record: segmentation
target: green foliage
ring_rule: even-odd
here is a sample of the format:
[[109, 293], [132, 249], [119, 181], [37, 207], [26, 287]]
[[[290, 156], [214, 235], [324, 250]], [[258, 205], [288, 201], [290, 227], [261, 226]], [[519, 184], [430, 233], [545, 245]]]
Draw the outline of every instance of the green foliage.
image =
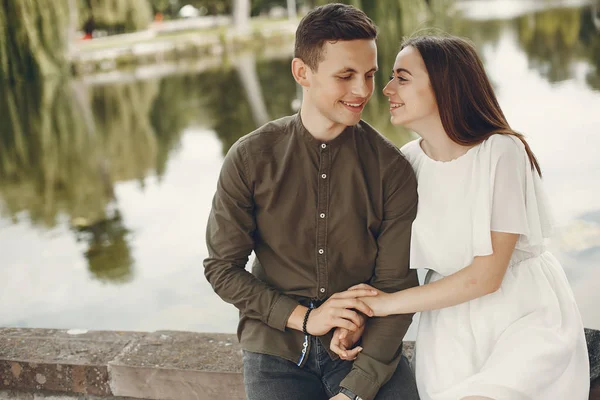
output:
[[119, 84], [94, 87], [91, 92], [91, 99], [97, 130], [101, 134], [100, 139], [107, 158], [110, 162], [111, 180], [116, 181], [137, 179], [142, 180], [154, 167], [157, 151], [156, 137], [150, 121], [151, 110], [155, 99], [158, 94], [159, 83], [154, 80]]
[[129, 230], [125, 227], [121, 216], [119, 212], [115, 211], [112, 216], [106, 218], [89, 225], [84, 225], [75, 227], [76, 236], [78, 241], [87, 243], [87, 249], [84, 254], [88, 262], [89, 271], [100, 281], [114, 283], [125, 283], [133, 280], [133, 274], [132, 267], [134, 262], [129, 245], [128, 238]]
[[171, 4], [170, 0], [149, 0], [153, 10], [155, 12], [167, 13], [170, 9]]
[[598, 27], [594, 24], [591, 6], [583, 9], [580, 20], [581, 26], [579, 34], [580, 42], [583, 48], [582, 52], [584, 56], [589, 62], [591, 67], [586, 76], [586, 81], [590, 87], [596, 90], [600, 90], [600, 27]]
[[518, 18], [515, 23], [521, 46], [525, 49], [531, 66], [542, 73], [550, 82], [559, 82], [570, 78], [572, 74], [572, 64], [578, 56], [580, 45], [578, 39], [580, 28], [580, 9], [553, 9]]
[[1, 1], [0, 6], [0, 81], [6, 81], [13, 82], [27, 80], [38, 80], [48, 76], [65, 74], [69, 68], [66, 55], [68, 35], [69, 15], [67, 0], [20, 0], [18, 1]]
[[92, 19], [96, 29], [104, 29], [116, 33], [131, 32], [146, 29], [152, 19], [152, 8], [151, 3], [147, 0], [79, 0], [79, 18], [80, 26], [83, 26], [88, 20]]
[[102, 215], [102, 206], [106, 200], [103, 190], [90, 182], [98, 179], [95, 162], [97, 155], [94, 138], [85, 118], [86, 113], [85, 106], [74, 92], [75, 88], [70, 83], [60, 79], [50, 79], [39, 83], [4, 86], [0, 98], [0, 114], [4, 116], [0, 133], [0, 190], [6, 211], [13, 216], [28, 209], [32, 221], [53, 226], [59, 213], [67, 210], [71, 213], [97, 217]]
[[[38, 82], [0, 86], [0, 113], [3, 117], [0, 132], [0, 213], [16, 218], [26, 215], [33, 224], [54, 227], [60, 218], [68, 217], [79, 239], [87, 243], [86, 257], [91, 271], [98, 279], [122, 282], [130, 280], [132, 261], [127, 240], [128, 231], [114, 208], [119, 205], [113, 190], [115, 182], [136, 179], [142, 181], [155, 168], [159, 154], [168, 154], [170, 149], [157, 149], [161, 144], [173, 147], [177, 145], [180, 132], [162, 130], [157, 136], [150, 117], [160, 111], [155, 108], [159, 85], [158, 80], [88, 88], [80, 82], [62, 79], [48, 79]], [[166, 160], [161, 160], [163, 171]], [[159, 101], [164, 105], [169, 102]]]

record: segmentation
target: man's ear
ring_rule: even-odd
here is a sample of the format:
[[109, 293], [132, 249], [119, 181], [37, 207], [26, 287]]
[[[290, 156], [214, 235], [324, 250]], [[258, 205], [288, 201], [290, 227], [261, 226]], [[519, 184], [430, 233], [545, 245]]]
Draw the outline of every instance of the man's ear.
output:
[[294, 58], [291, 64], [291, 68], [292, 74], [297, 83], [304, 87], [310, 87], [310, 82], [308, 78], [311, 71], [309, 67], [304, 62], [304, 61], [299, 58]]

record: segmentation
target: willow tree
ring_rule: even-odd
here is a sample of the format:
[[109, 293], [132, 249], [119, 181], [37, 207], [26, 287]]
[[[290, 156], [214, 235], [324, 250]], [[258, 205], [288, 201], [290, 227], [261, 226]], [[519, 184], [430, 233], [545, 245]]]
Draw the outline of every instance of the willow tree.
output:
[[75, 80], [57, 78], [31, 82], [19, 82], [11, 86], [0, 83], [0, 113], [3, 117], [0, 132], [0, 215], [15, 219], [24, 214], [35, 225], [53, 227], [68, 217], [79, 241], [87, 243], [85, 254], [90, 272], [102, 281], [123, 282], [131, 278], [133, 262], [128, 243], [128, 230], [120, 216], [118, 200], [115, 195], [113, 185], [118, 181], [144, 178], [153, 168], [157, 158], [157, 142], [150, 120], [159, 85], [157, 81], [139, 82], [90, 88]]
[[3, 118], [0, 134], [0, 198], [3, 204], [2, 214], [16, 215], [26, 211], [33, 223], [54, 227], [60, 214], [95, 218], [103, 215], [104, 206], [108, 200], [103, 187], [98, 184], [97, 143], [86, 117], [88, 110], [75, 93], [77, 84], [63, 79], [47, 79], [40, 82], [23, 83], [19, 82], [12, 86], [0, 85], [0, 114]]
[[74, 28], [71, 24], [71, 13], [77, 10], [70, 10], [68, 0], [20, 0], [16, 1], [0, 1], [0, 80], [11, 82], [26, 80], [37, 80], [48, 76], [65, 74], [68, 70], [68, 44], [70, 32]]
[[157, 140], [152, 126], [150, 117], [154, 101], [158, 94], [159, 82], [155, 80], [131, 82], [95, 87], [91, 89], [91, 99], [100, 146], [104, 149], [106, 159], [101, 162], [110, 166], [110, 180], [115, 182], [136, 179], [141, 181], [154, 170], [157, 154]]
[[525, 15], [516, 19], [516, 24], [519, 43], [526, 52], [530, 67], [540, 71], [541, 75], [552, 83], [563, 81], [573, 77], [576, 63], [579, 57], [579, 50], [581, 46], [580, 35], [581, 20], [580, 10], [576, 8], [566, 9], [552, 9]]

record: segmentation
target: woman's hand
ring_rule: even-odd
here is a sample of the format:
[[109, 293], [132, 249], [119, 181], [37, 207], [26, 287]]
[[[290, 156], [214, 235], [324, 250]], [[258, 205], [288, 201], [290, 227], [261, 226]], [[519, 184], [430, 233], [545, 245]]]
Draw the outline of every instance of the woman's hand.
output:
[[335, 293], [321, 305], [313, 310], [309, 316], [306, 326], [306, 330], [312, 335], [317, 336], [321, 336], [336, 328], [344, 328], [350, 331], [355, 332], [359, 327], [359, 325], [364, 325], [364, 321], [361, 320], [361, 313], [371, 316], [374, 315], [373, 311], [365, 304], [364, 300], [372, 296], [377, 296], [378, 292], [374, 290], [363, 290], [357, 289], [351, 291], [347, 290], [343, 292]]
[[348, 291], [353, 291], [357, 290], [364, 291], [372, 291], [378, 294], [373, 297], [368, 297], [360, 298], [360, 300], [368, 306], [372, 310], [374, 314], [372, 316], [382, 317], [391, 314], [387, 311], [389, 308], [390, 302], [392, 301], [391, 294], [386, 293], [367, 284], [362, 283], [349, 288]]

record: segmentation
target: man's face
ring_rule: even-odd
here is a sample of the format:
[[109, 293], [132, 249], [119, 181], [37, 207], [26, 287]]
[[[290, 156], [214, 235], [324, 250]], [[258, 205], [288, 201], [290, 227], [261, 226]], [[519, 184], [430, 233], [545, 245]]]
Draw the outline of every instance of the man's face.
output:
[[339, 125], [344, 127], [357, 124], [361, 118], [361, 114], [367, 102], [373, 94], [374, 84], [374, 75], [377, 69], [377, 50], [375, 40], [365, 39], [347, 41], [327, 42], [323, 45], [322, 61], [318, 65], [317, 71], [312, 71], [309, 67], [307, 73], [308, 84], [303, 103], [303, 108], [308, 107], [311, 118], [316, 118], [331, 126]]

